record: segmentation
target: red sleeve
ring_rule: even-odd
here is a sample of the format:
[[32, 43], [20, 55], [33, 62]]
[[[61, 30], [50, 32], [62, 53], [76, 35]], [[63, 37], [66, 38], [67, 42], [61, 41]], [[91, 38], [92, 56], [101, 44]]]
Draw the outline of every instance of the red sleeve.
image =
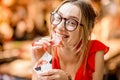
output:
[[88, 67], [90, 71], [88, 71], [91, 75], [95, 70], [95, 55], [97, 51], [103, 50], [106, 55], [107, 51], [108, 53], [109, 47], [106, 46], [106, 45], [101, 42], [97, 40], [93, 40], [91, 44], [92, 44], [90, 50], [88, 58], [88, 66], [86, 67]]
[[97, 40], [93, 40], [92, 43], [91, 50], [90, 50], [93, 54], [93, 52], [96, 53], [98, 51], [102, 50], [106, 53], [105, 54], [108, 52], [109, 48], [110, 47], [108, 47], [104, 44], [101, 42]]

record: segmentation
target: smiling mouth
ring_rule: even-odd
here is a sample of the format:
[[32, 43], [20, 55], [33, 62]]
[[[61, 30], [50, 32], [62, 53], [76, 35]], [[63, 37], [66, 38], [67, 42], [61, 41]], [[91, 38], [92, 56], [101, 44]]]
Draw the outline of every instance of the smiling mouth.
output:
[[56, 33], [57, 36], [63, 38], [68, 38], [70, 36], [68, 35]]
[[69, 38], [69, 36], [67, 35], [62, 36], [65, 38]]

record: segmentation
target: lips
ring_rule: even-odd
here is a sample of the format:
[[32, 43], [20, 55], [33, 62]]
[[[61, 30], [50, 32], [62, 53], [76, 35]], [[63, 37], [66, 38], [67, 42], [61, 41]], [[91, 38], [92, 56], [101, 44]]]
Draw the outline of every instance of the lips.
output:
[[70, 36], [65, 34], [56, 33], [56, 36], [63, 38], [68, 38]]
[[64, 38], [68, 38], [70, 36], [67, 35], [63, 35]]

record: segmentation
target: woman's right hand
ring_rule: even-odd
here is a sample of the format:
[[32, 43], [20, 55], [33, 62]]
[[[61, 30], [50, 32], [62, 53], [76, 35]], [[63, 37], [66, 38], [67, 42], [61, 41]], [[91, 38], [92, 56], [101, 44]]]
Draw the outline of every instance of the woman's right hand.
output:
[[54, 36], [53, 39], [50, 39], [50, 37], [41, 38], [40, 40], [33, 43], [32, 46], [33, 54], [33, 58], [37, 61], [47, 50], [50, 54], [51, 47], [54, 46], [63, 46], [62, 41], [61, 43], [62, 39], [63, 38], [56, 36]]
[[45, 52], [50, 50], [50, 47], [52, 43], [51, 44], [50, 38], [41, 38], [41, 39], [32, 43], [32, 49], [33, 55], [32, 56], [35, 61], [38, 61], [41, 56], [42, 58], [42, 56]]

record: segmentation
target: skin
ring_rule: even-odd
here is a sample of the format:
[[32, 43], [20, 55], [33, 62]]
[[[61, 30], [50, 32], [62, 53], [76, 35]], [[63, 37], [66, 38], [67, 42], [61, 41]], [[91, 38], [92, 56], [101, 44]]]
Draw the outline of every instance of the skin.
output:
[[[53, 26], [52, 24], [52, 34], [55, 35], [62, 37], [62, 42], [64, 46], [65, 47], [60, 47], [59, 50], [58, 56], [60, 61], [61, 69], [62, 70], [58, 69], [54, 69], [41, 73], [37, 75], [39, 80], [68, 80], [68, 74], [67, 76], [66, 72], [72, 76], [72, 80], [74, 80], [75, 74], [80, 65], [81, 65], [81, 61], [80, 56], [78, 56], [76, 57], [74, 53], [76, 53], [74, 52], [76, 51], [71, 49], [75, 47], [73, 46], [79, 41], [80, 33], [81, 29], [79, 25], [76, 30], [72, 32], [70, 32], [66, 30], [65, 31], [64, 24], [64, 20], [62, 20], [62, 22], [56, 26]], [[67, 3], [60, 7], [60, 10], [59, 8], [58, 12], [62, 17], [69, 19], [67, 18], [72, 18], [77, 20], [80, 21], [79, 18], [81, 17], [81, 13], [80, 9], [76, 6], [72, 4], [68, 3]], [[102, 51], [98, 51], [95, 56], [95, 72], [93, 74], [93, 80], [102, 80], [103, 74], [104, 58], [103, 60], [104, 52]], [[50, 42], [49, 44], [50, 38], [45, 38], [43, 39], [42, 39], [35, 43], [33, 47], [33, 51], [35, 60], [36, 61], [43, 55], [45, 51], [44, 47], [46, 47], [50, 48]], [[39, 56], [38, 54], [39, 52]], [[44, 43], [44, 46], [43, 45]]]

